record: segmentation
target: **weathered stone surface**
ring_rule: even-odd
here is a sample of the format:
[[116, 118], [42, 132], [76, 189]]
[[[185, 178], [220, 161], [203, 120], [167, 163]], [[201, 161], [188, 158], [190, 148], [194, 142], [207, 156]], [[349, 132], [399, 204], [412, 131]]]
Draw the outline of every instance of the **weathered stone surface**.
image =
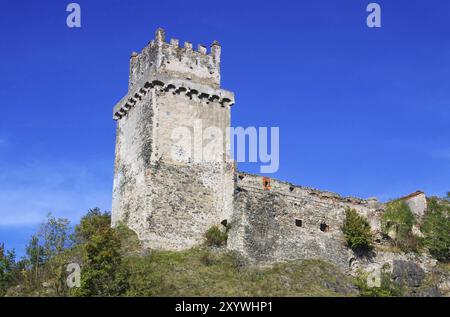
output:
[[378, 213], [382, 212], [379, 205], [360, 199], [349, 197], [344, 198], [332, 193], [319, 191], [274, 180], [270, 180], [270, 189], [263, 184], [268, 178], [247, 174], [241, 172], [236, 179], [236, 188], [234, 202], [234, 210], [228, 244], [229, 248], [245, 254], [255, 262], [263, 265], [293, 259], [325, 259], [345, 270], [349, 270], [351, 259], [356, 256], [346, 247], [341, 228], [345, 219], [345, 211], [346, 207], [355, 209], [369, 220], [375, 230], [380, 228]]
[[144, 81], [157, 74], [163, 74], [168, 75], [172, 78], [187, 80], [194, 82], [201, 83], [216, 88], [220, 87], [220, 64], [221, 46], [216, 42], [213, 43], [210, 54], [207, 54], [205, 46], [199, 46], [197, 51], [193, 50], [191, 43], [186, 42], [183, 47], [179, 47], [179, 40], [173, 39], [168, 43], [165, 39], [165, 30], [158, 29], [153, 40], [139, 53], [132, 54], [130, 61], [129, 91], [137, 87], [141, 87]]
[[409, 261], [397, 260], [393, 260], [393, 269], [392, 273], [395, 281], [399, 283], [400, 285], [404, 285], [410, 287], [419, 287], [425, 277], [425, 272], [420, 267], [420, 266], [413, 262]]
[[411, 211], [416, 217], [418, 221], [423, 217], [427, 208], [427, 203], [426, 196], [423, 192], [419, 191], [416, 192], [411, 194], [407, 196], [402, 198], [409, 207]]
[[423, 288], [414, 293], [415, 297], [441, 297], [442, 295], [438, 288], [436, 287], [426, 287], [428, 288]]

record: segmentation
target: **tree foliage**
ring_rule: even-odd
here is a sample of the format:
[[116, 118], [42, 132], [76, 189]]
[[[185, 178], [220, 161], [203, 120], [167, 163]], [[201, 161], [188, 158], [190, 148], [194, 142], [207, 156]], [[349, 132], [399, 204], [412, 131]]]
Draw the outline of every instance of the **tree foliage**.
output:
[[346, 211], [346, 218], [342, 230], [344, 234], [347, 244], [352, 250], [360, 252], [370, 251], [373, 247], [372, 246], [372, 240], [373, 238], [370, 225], [365, 218], [358, 214], [356, 210], [348, 208]]
[[407, 252], [412, 251], [416, 252], [420, 249], [421, 243], [420, 239], [412, 234], [412, 228], [416, 221], [414, 214], [411, 211], [408, 205], [402, 200], [395, 200], [388, 203], [382, 218], [382, 229], [383, 233], [391, 238], [395, 246], [399, 247], [402, 251]]
[[4, 244], [0, 244], [0, 297], [4, 295], [9, 286], [12, 285], [15, 266], [15, 254], [14, 250], [5, 250]]
[[22, 272], [23, 278], [28, 290], [36, 294], [40, 294], [44, 284], [48, 287], [47, 291], [56, 296], [64, 295], [67, 289], [65, 281], [66, 275], [65, 268], [68, 261], [66, 252], [73, 246], [73, 238], [69, 220], [65, 218], [56, 218], [50, 212], [44, 221], [40, 226], [37, 233], [32, 236], [26, 250], [27, 257], [23, 260], [23, 265], [26, 269]]
[[424, 241], [425, 246], [429, 249], [431, 255], [440, 261], [445, 262], [450, 262], [450, 201], [446, 200], [442, 200], [435, 198], [431, 198], [428, 202], [428, 207], [423, 220], [422, 230], [425, 236]]
[[106, 212], [102, 212], [99, 208], [94, 208], [89, 210], [87, 214], [80, 220], [80, 224], [75, 227], [75, 241], [80, 244], [90, 241], [91, 238], [101, 230], [105, 228], [109, 228], [111, 224], [111, 217], [110, 213]]
[[65, 218], [58, 218], [54, 217], [51, 213], [48, 213], [45, 221], [41, 225], [38, 234], [39, 239], [42, 243], [44, 262], [46, 262], [51, 258], [62, 253], [65, 250], [71, 246], [73, 241], [73, 238], [71, 234], [70, 221]]
[[121, 269], [122, 256], [121, 255], [121, 243], [120, 238], [116, 230], [110, 226], [110, 217], [108, 213], [101, 213], [99, 209], [92, 209], [88, 213], [81, 221], [76, 230], [77, 239], [83, 242], [82, 246], [83, 252], [83, 266], [81, 274], [81, 287], [74, 290], [73, 294], [79, 296], [116, 296], [122, 294], [126, 287], [125, 273]]

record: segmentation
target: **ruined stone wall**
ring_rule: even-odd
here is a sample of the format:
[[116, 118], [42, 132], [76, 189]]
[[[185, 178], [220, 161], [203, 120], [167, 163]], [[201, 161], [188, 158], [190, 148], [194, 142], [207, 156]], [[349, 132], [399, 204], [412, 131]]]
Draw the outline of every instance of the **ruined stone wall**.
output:
[[[212, 43], [210, 54], [201, 44], [195, 52], [187, 41], [182, 49], [174, 38], [167, 44], [163, 29], [158, 29], [155, 38], [140, 52], [131, 55], [128, 93], [113, 108], [113, 117], [117, 122], [116, 150], [113, 192], [112, 225], [115, 226], [122, 222], [135, 231], [146, 248], [180, 250], [201, 244], [208, 229], [227, 220], [231, 225], [227, 248], [240, 252], [255, 264], [266, 265], [282, 261], [317, 258], [331, 262], [346, 270], [361, 268], [379, 268], [385, 263], [394, 264], [394, 260], [413, 261], [405, 256], [401, 258], [388, 252], [379, 252], [370, 259], [357, 258], [346, 246], [341, 228], [345, 219], [345, 208], [354, 208], [369, 221], [378, 243], [382, 243], [380, 221], [385, 206], [374, 199], [365, 200], [317, 190], [259, 176], [236, 172], [234, 164], [228, 155], [226, 130], [230, 125], [231, 107], [234, 103], [234, 94], [220, 88], [220, 59], [221, 49], [217, 42]], [[426, 197], [422, 192], [417, 192], [403, 198], [419, 219], [426, 208]], [[416, 261], [426, 270], [430, 261], [425, 257]], [[181, 128], [190, 132], [186, 139], [175, 132]]]
[[408, 206], [418, 221], [423, 217], [427, 208], [427, 201], [425, 193], [418, 191], [416, 192], [411, 194], [407, 196], [402, 198]]
[[245, 255], [253, 262], [262, 265], [288, 260], [319, 258], [332, 262], [345, 270], [349, 268], [354, 255], [346, 246], [341, 228], [345, 219], [345, 208], [350, 207], [355, 209], [369, 220], [374, 231], [379, 231], [380, 227], [379, 221], [383, 206], [373, 200], [365, 200], [349, 197], [341, 197], [335, 194], [297, 186], [276, 180], [243, 173], [238, 173], [236, 179], [236, 184], [234, 202], [234, 213], [231, 223], [232, 227], [229, 236], [228, 247]]

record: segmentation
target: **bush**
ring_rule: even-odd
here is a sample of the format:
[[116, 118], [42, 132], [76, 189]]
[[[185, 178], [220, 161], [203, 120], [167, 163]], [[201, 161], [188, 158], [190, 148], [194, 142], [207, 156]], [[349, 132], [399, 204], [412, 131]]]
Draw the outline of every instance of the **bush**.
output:
[[382, 217], [382, 233], [392, 238], [395, 246], [399, 247], [401, 251], [408, 252], [412, 251], [416, 253], [420, 249], [422, 244], [420, 239], [412, 234], [412, 227], [416, 222], [415, 216], [411, 211], [408, 205], [402, 200], [396, 200], [388, 203], [386, 210]]
[[436, 198], [431, 198], [428, 202], [428, 207], [423, 220], [422, 230], [425, 236], [424, 241], [425, 246], [429, 249], [431, 255], [441, 262], [450, 262], [450, 203]]
[[206, 240], [206, 244], [209, 246], [213, 246], [220, 247], [226, 245], [228, 236], [229, 226], [228, 227], [227, 225], [225, 230], [220, 230], [218, 226], [213, 226], [206, 232], [205, 236]]
[[372, 243], [373, 238], [370, 225], [367, 220], [358, 214], [356, 210], [348, 208], [346, 211], [346, 219], [344, 224], [342, 228], [347, 244], [352, 250], [360, 252], [365, 252], [369, 251], [373, 248]]

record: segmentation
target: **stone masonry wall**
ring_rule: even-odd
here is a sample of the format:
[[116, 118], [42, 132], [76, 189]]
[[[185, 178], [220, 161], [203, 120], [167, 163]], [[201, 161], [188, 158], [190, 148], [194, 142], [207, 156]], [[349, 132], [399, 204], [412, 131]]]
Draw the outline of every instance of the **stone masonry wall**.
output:
[[[226, 128], [230, 126], [230, 113], [234, 98], [234, 94], [220, 88], [219, 64], [220, 48], [215, 42], [210, 56], [201, 46], [199, 52], [192, 52], [188, 47], [184, 49], [176, 48], [177, 42], [165, 43], [163, 30], [159, 29], [153, 42], [138, 55], [133, 54], [130, 69], [130, 84], [128, 94], [114, 106], [113, 117], [117, 122], [116, 150], [112, 216], [112, 225], [115, 226], [122, 222], [135, 231], [146, 248], [179, 250], [189, 248], [202, 242], [206, 231], [212, 226], [231, 217], [235, 167], [226, 151]], [[212, 135], [212, 131], [221, 137], [219, 147], [212, 147], [215, 157], [203, 158]], [[181, 128], [190, 132], [189, 138], [181, 138], [176, 132]]]
[[350, 197], [344, 198], [335, 194], [298, 186], [272, 179], [243, 173], [238, 173], [236, 179], [236, 184], [234, 202], [234, 212], [228, 246], [231, 250], [239, 251], [255, 263], [262, 265], [288, 260], [318, 258], [327, 260], [346, 270], [350, 267], [351, 261], [354, 256], [352, 252], [346, 247], [341, 228], [345, 219], [345, 207], [354, 208], [368, 219], [375, 232], [380, 228], [379, 216], [382, 211], [382, 205], [373, 200], [369, 201]]

